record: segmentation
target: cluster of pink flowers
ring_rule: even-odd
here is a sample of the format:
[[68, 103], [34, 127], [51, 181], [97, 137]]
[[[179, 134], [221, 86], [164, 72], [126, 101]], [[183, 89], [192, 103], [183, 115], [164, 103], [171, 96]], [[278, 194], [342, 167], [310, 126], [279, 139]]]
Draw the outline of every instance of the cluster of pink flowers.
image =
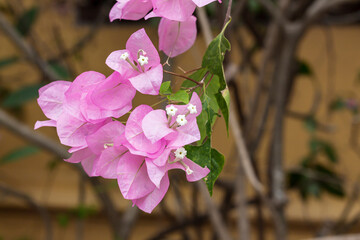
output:
[[[163, 78], [163, 68], [157, 51], [143, 28], [131, 35], [126, 44], [126, 49], [112, 52], [106, 60], [107, 65], [115, 71], [108, 78], [100, 73], [91, 71], [80, 74], [73, 82], [61, 81], [52, 82], [39, 90], [38, 103], [49, 121], [37, 121], [35, 129], [45, 126], [55, 127], [61, 143], [70, 147], [69, 151], [73, 155], [65, 161], [73, 163], [81, 163], [88, 176], [99, 176], [110, 179], [117, 179], [120, 190], [125, 199], [129, 199], [142, 210], [150, 213], [159, 203], [163, 198], [169, 187], [168, 171], [175, 168], [184, 170], [188, 181], [197, 181], [208, 175], [210, 169], [201, 167], [186, 157], [187, 153], [184, 146], [200, 140], [200, 134], [196, 119], [202, 109], [202, 104], [197, 94], [193, 93], [188, 105], [168, 105], [165, 110], [161, 109], [153, 109], [147, 105], [141, 105], [132, 110], [132, 101], [137, 91], [145, 94], [158, 95]], [[125, 126], [117, 119], [131, 111]]]
[[196, 6], [201, 7], [217, 0], [136, 0], [118, 0], [111, 10], [109, 15], [111, 22], [116, 19], [137, 20], [144, 18], [146, 19], [154, 17], [161, 17], [161, 18], [158, 30], [159, 38], [159, 50], [161, 50], [170, 57], [174, 57], [186, 51], [194, 44], [197, 32], [196, 25], [196, 17], [192, 15], [195, 10]]

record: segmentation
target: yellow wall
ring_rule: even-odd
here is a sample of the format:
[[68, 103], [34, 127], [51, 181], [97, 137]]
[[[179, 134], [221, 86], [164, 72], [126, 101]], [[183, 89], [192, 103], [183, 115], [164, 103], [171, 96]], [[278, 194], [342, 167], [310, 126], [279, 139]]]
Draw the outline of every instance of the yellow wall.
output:
[[[300, 58], [306, 60], [315, 70], [315, 79], [308, 79], [304, 77], [298, 80], [295, 89], [293, 100], [290, 105], [291, 111], [306, 112], [311, 105], [313, 96], [312, 81], [319, 81], [324, 101], [326, 97], [326, 86], [329, 80], [335, 81], [334, 92], [342, 94], [352, 91], [356, 97], [359, 86], [354, 85], [355, 77], [360, 69], [360, 34], [358, 26], [352, 27], [332, 28], [328, 30], [332, 40], [334, 53], [331, 57], [327, 55], [325, 28], [315, 28], [306, 35], [299, 51]], [[79, 178], [67, 162], [62, 164], [50, 174], [46, 165], [54, 158], [50, 153], [41, 152], [22, 161], [6, 165], [0, 167], [0, 182], [31, 195], [38, 202], [54, 209], [64, 209], [73, 208], [77, 203], [77, 192]], [[82, 52], [82, 61], [76, 61], [75, 58], [68, 59], [78, 75], [81, 71], [94, 70], [108, 75], [112, 72], [104, 63], [106, 58], [111, 51], [124, 48], [126, 41], [130, 34], [142, 26], [134, 24], [124, 25], [114, 24], [103, 27], [85, 48]], [[52, 33], [52, 27], [56, 26], [61, 30], [66, 48], [70, 47], [88, 31], [88, 27], [76, 25], [74, 18], [71, 13], [67, 15], [56, 11], [50, 1], [43, 1], [47, 3], [42, 10], [41, 18], [37, 22], [33, 37], [41, 39], [42, 44], [38, 45], [42, 55], [47, 59], [57, 52]], [[346, 113], [335, 114], [329, 121], [326, 114], [326, 105], [323, 101], [317, 117], [321, 122], [334, 126], [334, 133], [320, 136], [328, 139], [335, 145], [340, 157], [340, 163], [335, 169], [345, 174], [346, 190], [350, 190], [360, 174], [360, 158], [349, 148], [349, 135], [351, 120], [350, 115]], [[290, 192], [287, 213], [291, 221], [298, 222], [316, 222], [333, 219], [339, 216], [346, 201], [330, 197], [326, 197], [320, 201], [312, 199], [304, 205], [296, 194]], [[24, 205], [9, 198], [0, 202], [0, 233], [10, 237], [17, 236], [23, 231], [38, 236], [41, 232], [34, 232], [28, 229], [40, 224], [32, 212], [22, 212], [14, 209]], [[294, 167], [306, 153], [307, 145], [310, 136], [305, 130], [301, 121], [287, 118], [286, 123], [285, 150], [286, 168]], [[0, 84], [5, 84], [15, 90], [25, 83], [38, 82], [40, 76], [35, 67], [30, 65], [24, 61], [1, 72]], [[200, 37], [192, 49], [177, 59], [178, 65], [187, 70], [200, 66], [202, 55], [205, 49], [203, 41]], [[214, 146], [229, 157], [233, 144], [232, 138], [226, 138], [224, 123], [221, 119], [217, 124], [214, 136]], [[0, 156], [26, 143], [5, 129], [0, 129]], [[32, 128], [36, 120], [46, 119], [34, 101], [25, 105], [25, 116], [21, 120], [25, 123]], [[95, 235], [91, 231], [99, 232], [105, 231], [105, 236], [111, 235], [103, 220], [100, 216], [96, 218], [91, 218], [87, 226], [89, 230], [86, 240]], [[18, 52], [4, 36], [0, 34], [0, 57], [8, 56]], [[119, 209], [123, 209], [130, 203], [123, 200], [115, 184], [107, 180], [109, 187], [114, 189], [112, 194]], [[156, 209], [154, 215], [143, 218], [137, 228], [141, 232], [153, 231], [150, 226], [151, 220], [160, 211]], [[234, 175], [233, 169], [234, 164], [229, 158], [221, 177], [225, 179], [232, 179]], [[294, 227], [292, 231], [293, 239], [310, 236], [306, 229]], [[266, 166], [266, 146], [262, 146], [263, 150], [259, 156], [260, 170], [264, 174]], [[54, 129], [46, 128], [37, 131], [57, 140]], [[89, 205], [96, 205], [96, 201], [90, 188], [85, 202]], [[140, 96], [135, 99], [135, 104], [157, 100]], [[147, 25], [146, 29], [152, 39], [157, 39], [156, 30]], [[185, 198], [190, 211], [192, 203], [190, 195]], [[214, 190], [214, 198], [219, 199], [221, 194], [218, 190]], [[20, 232], [10, 229], [14, 226], [22, 226]], [[71, 226], [66, 232], [57, 235], [73, 233], [74, 231]], [[141, 235], [137, 235], [132, 239], [142, 239]], [[63, 239], [72, 239], [67, 234]], [[31, 1], [27, 1], [27, 6], [31, 6]], [[239, 81], [246, 81], [243, 76]], [[164, 219], [163, 225], [167, 224]], [[235, 50], [231, 54], [236, 54]]]

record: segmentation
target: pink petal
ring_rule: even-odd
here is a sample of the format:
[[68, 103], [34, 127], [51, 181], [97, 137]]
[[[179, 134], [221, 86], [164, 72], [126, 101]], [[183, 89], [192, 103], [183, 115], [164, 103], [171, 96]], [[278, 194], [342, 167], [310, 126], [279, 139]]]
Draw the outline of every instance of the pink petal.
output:
[[55, 81], [39, 89], [39, 97], [37, 101], [39, 105], [43, 111], [46, 117], [50, 119], [57, 120], [60, 115], [62, 114], [63, 110], [63, 102], [65, 97], [64, 93], [68, 90], [71, 84], [71, 82], [63, 81]]
[[155, 186], [151, 181], [148, 176], [144, 157], [133, 155], [129, 153], [125, 153], [120, 159], [117, 170], [118, 178], [118, 183], [120, 190], [122, 194], [125, 199], [133, 199], [140, 198], [145, 196], [154, 190]]
[[62, 114], [57, 122], [57, 132], [61, 143], [72, 147], [76, 147], [87, 146], [86, 142], [85, 137], [93, 133], [98, 129], [110, 121], [112, 119], [107, 119], [99, 123], [95, 124], [85, 122], [74, 117], [69, 114], [65, 113]]
[[199, 129], [195, 118], [186, 124], [182, 126], [177, 128], [177, 135], [172, 138], [168, 144], [168, 147], [174, 148], [181, 147], [200, 140], [201, 138]]
[[96, 162], [97, 156], [91, 152], [88, 148], [86, 148], [73, 153], [72, 155], [69, 159], [65, 159], [65, 161], [73, 163], [77, 163], [81, 162], [85, 172], [90, 176], [96, 176], [94, 169], [94, 162]]
[[168, 1], [160, 0], [152, 0], [153, 4], [153, 10], [157, 15], [171, 20], [180, 21], [186, 21], [193, 13], [196, 7], [192, 0], [166, 0]]
[[114, 51], [107, 57], [106, 62], [106, 63], [109, 67], [115, 71], [119, 72], [123, 77], [128, 77], [133, 76], [138, 74], [138, 72], [132, 68], [130, 64], [125, 60], [121, 58], [122, 54], [127, 53], [129, 54], [129, 58], [130, 62], [133, 62], [133, 58], [131, 56], [129, 51], [127, 50], [116, 50], [118, 51]]
[[147, 139], [143, 132], [142, 125], [142, 121], [146, 114], [153, 110], [152, 109], [151, 107], [146, 105], [141, 105], [134, 109], [130, 115], [126, 124], [125, 131], [125, 136], [127, 141], [136, 149], [150, 154], [155, 153], [163, 147], [163, 143], [159, 141], [154, 143], [151, 143], [149, 139]]
[[[160, 58], [158, 52], [150, 39], [143, 28], [142, 28], [131, 35], [128, 40], [126, 44], [126, 48], [129, 52], [132, 59], [138, 59], [138, 54], [139, 50], [142, 50], [146, 52], [145, 56], [148, 57], [148, 64], [145, 64], [144, 66], [146, 70], [158, 66], [160, 63]], [[143, 53], [140, 54], [144, 55]]]
[[[198, 7], [202, 7], [212, 2], [217, 1], [215, 0], [192, 0]], [[222, 2], [219, 0], [220, 4]]]
[[117, 19], [122, 20], [120, 19], [133, 20], [139, 20], [145, 16], [151, 9], [152, 5], [151, 1], [145, 0], [117, 0], [117, 2], [112, 8], [110, 12], [109, 17], [111, 22]]
[[183, 53], [192, 47], [191, 46], [195, 43], [197, 31], [196, 26], [196, 17], [192, 16], [183, 22], [175, 21], [164, 18], [161, 19], [158, 29], [159, 41], [159, 50], [163, 50], [166, 55], [170, 57], [174, 57]]
[[124, 147], [120, 147], [118, 148], [114, 147], [110, 147], [104, 150], [103, 150], [94, 168], [95, 168], [96, 175], [109, 179], [117, 179], [118, 175], [117, 174], [117, 167], [120, 159], [128, 150]]
[[87, 136], [86, 139], [87, 144], [90, 150], [96, 154], [100, 155], [103, 150], [104, 152], [104, 144], [113, 144], [116, 137], [119, 136], [124, 133], [125, 127], [123, 124], [118, 121], [111, 121], [97, 130], [97, 131], [92, 134]]
[[157, 66], [134, 77], [131, 77], [129, 80], [135, 89], [139, 91], [140, 93], [152, 95], [158, 95], [163, 78], [163, 68], [161, 64], [158, 64]]
[[35, 124], [34, 128], [35, 130], [42, 127], [46, 126], [51, 127], [56, 127], [56, 121], [54, 120], [47, 120], [45, 121], [37, 121]]
[[90, 94], [92, 102], [102, 109], [113, 110], [120, 109], [127, 105], [131, 104], [132, 100], [137, 92], [130, 84], [127, 79], [122, 78], [118, 72], [114, 72]]
[[158, 167], [160, 166], [155, 165], [152, 159], [147, 158], [146, 161], [147, 172], [150, 179], [155, 185], [158, 188], [160, 188], [160, 184], [162, 179], [166, 173], [167, 171], [167, 170], [166, 166]]
[[158, 166], [160, 167], [165, 165], [167, 163], [169, 156], [170, 152], [174, 149], [169, 148], [165, 148], [161, 155], [155, 158], [152, 158], [153, 163]]
[[98, 84], [105, 79], [104, 75], [100, 73], [92, 71], [88, 71], [81, 74], [77, 77], [71, 85], [69, 89], [65, 92], [64, 107], [67, 111], [80, 120], [84, 119], [81, 113], [80, 108], [80, 104], [83, 99], [87, 94], [89, 92]]
[[166, 175], [162, 180], [160, 186], [160, 188], [155, 188], [151, 193], [146, 196], [145, 197], [133, 200], [133, 203], [138, 206], [138, 208], [144, 211], [144, 212], [151, 213], [153, 209], [157, 206], [164, 197], [169, 187], [169, 179], [167, 175], [166, 173]]
[[142, 124], [142, 128], [144, 132], [144, 135], [153, 143], [158, 141], [167, 135], [176, 131], [172, 130], [174, 129], [169, 128], [167, 119], [166, 114], [164, 110], [158, 109], [160, 110], [155, 110], [148, 113], [143, 119]]
[[[186, 177], [189, 182], [192, 182], [200, 180], [208, 175], [210, 171], [207, 167], [203, 168], [191, 160], [185, 157], [183, 160], [184, 163], [189, 166], [189, 168], [194, 172], [191, 174], [186, 174]], [[183, 165], [182, 168], [185, 172], [185, 169]]]

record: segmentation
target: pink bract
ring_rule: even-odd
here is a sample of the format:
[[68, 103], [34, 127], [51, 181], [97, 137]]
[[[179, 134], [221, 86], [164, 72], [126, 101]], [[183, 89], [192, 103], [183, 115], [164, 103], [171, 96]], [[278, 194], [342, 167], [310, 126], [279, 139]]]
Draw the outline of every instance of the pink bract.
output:
[[163, 50], [166, 55], [170, 57], [174, 57], [183, 53], [192, 47], [195, 41], [197, 32], [196, 25], [196, 17], [192, 16], [187, 19], [187, 20], [182, 22], [170, 20], [163, 18], [161, 20], [158, 28], [159, 42], [159, 50]]
[[147, 35], [144, 29], [140, 29], [131, 35], [126, 44], [126, 49], [112, 52], [106, 60], [106, 63], [109, 67], [118, 72], [124, 77], [128, 78], [133, 87], [141, 93], [146, 94], [155, 95], [159, 94], [160, 87], [163, 79], [163, 70], [158, 52]]
[[117, 0], [117, 2], [112, 8], [109, 14], [109, 17], [111, 22], [117, 19], [122, 20], [120, 19], [131, 20], [139, 20], [145, 16], [152, 8], [152, 4], [150, 0]]

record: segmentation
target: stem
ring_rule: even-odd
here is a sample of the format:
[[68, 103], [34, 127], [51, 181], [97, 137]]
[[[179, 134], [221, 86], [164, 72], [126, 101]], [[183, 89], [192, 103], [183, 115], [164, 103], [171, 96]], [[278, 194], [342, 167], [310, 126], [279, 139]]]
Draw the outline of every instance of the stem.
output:
[[199, 86], [203, 85], [201, 84], [203, 83], [200, 83], [186, 76], [172, 72], [171, 71], [163, 70], [164, 72], [169, 74], [172, 75], [180, 77], [190, 81], [198, 85]]

